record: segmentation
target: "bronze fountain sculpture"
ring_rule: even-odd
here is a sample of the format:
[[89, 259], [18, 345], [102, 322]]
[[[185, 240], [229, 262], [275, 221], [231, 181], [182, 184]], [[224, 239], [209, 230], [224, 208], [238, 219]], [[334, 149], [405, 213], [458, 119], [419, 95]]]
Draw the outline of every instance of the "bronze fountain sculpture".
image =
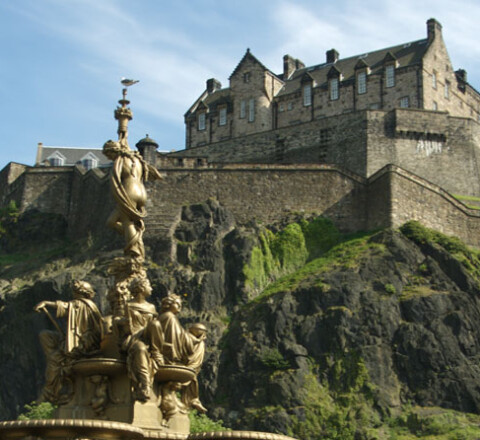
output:
[[[201, 323], [195, 323], [185, 329], [178, 319], [182, 304], [180, 296], [172, 293], [162, 298], [160, 312], [147, 300], [153, 291], [144, 266], [145, 252], [143, 241], [146, 194], [145, 181], [163, 178], [157, 170], [145, 162], [140, 154], [131, 150], [128, 144], [128, 122], [133, 117], [126, 98], [126, 87], [115, 113], [118, 124], [118, 141], [109, 140], [103, 147], [104, 154], [113, 161], [110, 179], [112, 194], [116, 204], [107, 224], [123, 236], [125, 241], [124, 255], [109, 262], [108, 273], [113, 280], [107, 296], [112, 314], [103, 317], [93, 300], [96, 292], [87, 281], [74, 281], [72, 285], [73, 300], [69, 301], [43, 301], [36, 305], [35, 310], [47, 314], [57, 331], [46, 330], [40, 333], [40, 339], [47, 361], [43, 399], [58, 405], [54, 419], [4, 422], [0, 422], [0, 438], [11, 439], [28, 438], [135, 439], [191, 439], [202, 438], [221, 439], [225, 438], [279, 440], [286, 437], [277, 434], [234, 431], [212, 433], [190, 434], [189, 411], [207, 412], [199, 397], [197, 376], [203, 363], [207, 327]], [[49, 310], [55, 310], [57, 318], [66, 318], [66, 332], [61, 329]]]

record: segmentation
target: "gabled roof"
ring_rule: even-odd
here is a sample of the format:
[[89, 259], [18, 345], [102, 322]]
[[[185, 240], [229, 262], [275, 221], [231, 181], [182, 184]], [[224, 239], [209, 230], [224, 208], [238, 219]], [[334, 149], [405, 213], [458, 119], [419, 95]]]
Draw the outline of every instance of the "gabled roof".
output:
[[52, 157], [61, 157], [65, 159], [64, 166], [73, 166], [85, 158], [95, 158], [99, 161], [97, 166], [108, 166], [111, 162], [107, 157], [103, 155], [102, 149], [88, 148], [60, 147], [42, 146], [40, 151], [40, 155], [37, 159], [37, 164], [42, 165], [47, 160]]
[[398, 67], [404, 67], [419, 64], [428, 48], [428, 39], [424, 39], [403, 44], [392, 47], [379, 50], [338, 60], [334, 63], [325, 63], [297, 70], [293, 74], [282, 89], [277, 96], [281, 96], [295, 92], [300, 88], [300, 84], [304, 74], [307, 72], [313, 77], [318, 86], [326, 85], [328, 80], [328, 74], [333, 65], [343, 76], [343, 81], [353, 80], [355, 77], [355, 68], [362, 60], [371, 70], [371, 74], [379, 73], [383, 70], [385, 60], [396, 60]]
[[275, 74], [266, 67], [253, 55], [251, 53], [249, 48], [247, 48], [247, 50], [245, 54], [236, 67], [232, 73], [229, 78], [229, 80], [236, 74], [241, 67], [243, 63], [249, 60], [253, 62], [258, 64], [264, 71], [267, 71], [273, 75], [277, 77], [278, 75]]

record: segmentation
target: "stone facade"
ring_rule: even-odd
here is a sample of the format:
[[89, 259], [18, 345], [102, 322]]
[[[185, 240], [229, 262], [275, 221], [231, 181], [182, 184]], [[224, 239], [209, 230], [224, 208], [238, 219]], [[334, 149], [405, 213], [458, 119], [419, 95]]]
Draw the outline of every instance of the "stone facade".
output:
[[[445, 112], [411, 109], [394, 109], [390, 111], [372, 110], [363, 110], [260, 133], [189, 149], [169, 155], [170, 159], [185, 161], [216, 164], [229, 163], [321, 163], [335, 165], [364, 177], [369, 177], [388, 164], [394, 164], [424, 178], [455, 194], [474, 196], [480, 196], [480, 172], [479, 165], [480, 125], [470, 118], [454, 117]], [[156, 166], [161, 166], [166, 160], [158, 158]]]
[[356, 111], [372, 109], [390, 110], [401, 107], [447, 112], [452, 116], [466, 117], [478, 120], [480, 113], [480, 94], [468, 84], [466, 72], [462, 69], [454, 71], [442, 37], [441, 26], [435, 19], [427, 21], [427, 38], [420, 40], [340, 60], [338, 53], [334, 49], [327, 51], [326, 62], [315, 66], [307, 67], [299, 60], [285, 54], [283, 74], [275, 74], [268, 69], [248, 51], [230, 77], [229, 87], [222, 89], [220, 83], [214, 79], [208, 80], [206, 90], [185, 114], [187, 149], [277, 129]]

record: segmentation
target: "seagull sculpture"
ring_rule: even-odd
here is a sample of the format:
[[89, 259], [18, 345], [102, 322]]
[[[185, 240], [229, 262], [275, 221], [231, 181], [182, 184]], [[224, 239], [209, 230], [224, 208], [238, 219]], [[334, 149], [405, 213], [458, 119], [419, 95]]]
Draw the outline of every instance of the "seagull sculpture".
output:
[[128, 87], [135, 84], [139, 82], [139, 80], [128, 79], [124, 77], [122, 77], [121, 80], [121, 84], [125, 86], [126, 87]]

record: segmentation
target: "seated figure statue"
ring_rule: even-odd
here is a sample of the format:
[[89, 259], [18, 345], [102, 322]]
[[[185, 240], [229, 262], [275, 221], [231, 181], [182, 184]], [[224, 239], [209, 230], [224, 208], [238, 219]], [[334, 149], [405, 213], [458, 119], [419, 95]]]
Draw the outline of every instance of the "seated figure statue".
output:
[[[182, 305], [181, 299], [178, 295], [170, 294], [162, 300], [161, 312], [158, 319], [163, 333], [163, 348], [162, 352], [166, 364], [172, 364], [181, 365], [192, 368], [198, 375], [203, 361], [205, 351], [206, 327], [202, 324], [198, 323], [194, 324], [187, 330], [183, 328], [178, 319], [177, 315], [181, 311]], [[196, 377], [182, 389], [182, 401], [188, 408], [192, 407], [196, 409], [200, 412], [206, 412], [206, 408], [200, 403], [198, 392], [198, 383]]]
[[[58, 301], [43, 301], [35, 306], [34, 310], [38, 312], [43, 310], [53, 322], [58, 331], [43, 330], [39, 335], [41, 344], [46, 356], [46, 381], [43, 393], [45, 400], [58, 404], [68, 400], [68, 392], [64, 389], [68, 381], [70, 365], [73, 360], [98, 353], [103, 332], [102, 316], [97, 306], [92, 300], [95, 295], [95, 291], [90, 284], [84, 281], [74, 281], [72, 285], [73, 298], [70, 302]], [[56, 308], [56, 317], [67, 317], [67, 329], [64, 333], [50, 315], [47, 308]]]

